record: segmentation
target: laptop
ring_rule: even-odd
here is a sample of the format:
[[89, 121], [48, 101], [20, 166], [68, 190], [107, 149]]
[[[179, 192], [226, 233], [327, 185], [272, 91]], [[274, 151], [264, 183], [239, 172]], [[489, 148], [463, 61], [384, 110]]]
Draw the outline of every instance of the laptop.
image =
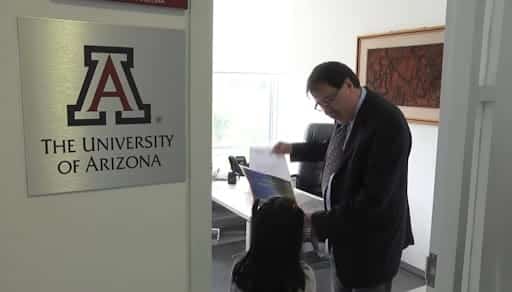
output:
[[295, 200], [294, 190], [291, 182], [284, 179], [261, 172], [255, 170], [245, 166], [241, 166], [242, 171], [247, 179], [254, 199], [259, 199], [263, 201], [275, 196], [281, 196], [288, 197]]

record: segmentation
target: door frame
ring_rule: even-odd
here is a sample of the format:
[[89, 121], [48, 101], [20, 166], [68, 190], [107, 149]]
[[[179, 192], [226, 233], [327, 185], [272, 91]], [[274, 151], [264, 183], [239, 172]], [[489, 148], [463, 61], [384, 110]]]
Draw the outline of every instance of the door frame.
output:
[[211, 272], [212, 266], [211, 243], [211, 135], [212, 120], [211, 116], [212, 106], [212, 41], [213, 19], [213, 1], [207, 0], [189, 0], [188, 47], [189, 81], [188, 124], [190, 136], [188, 140], [189, 150], [188, 154], [189, 176], [188, 190], [189, 198], [189, 238], [190, 242], [189, 259], [189, 292], [203, 292], [211, 290]]
[[[489, 167], [490, 135], [492, 128], [492, 113], [488, 110], [493, 101], [490, 97], [489, 75], [492, 70], [492, 48], [496, 46], [497, 39], [492, 37], [492, 23], [498, 10], [493, 3], [500, 0], [448, 0], [446, 18], [447, 28], [445, 38], [441, 108], [441, 120], [439, 130], [438, 149], [430, 247], [431, 254], [437, 255], [435, 288], [430, 287], [426, 290], [430, 292], [463, 291], [478, 291], [478, 277], [480, 273], [480, 259], [482, 246], [486, 196], [487, 176]], [[427, 266], [427, 277], [430, 270]]]

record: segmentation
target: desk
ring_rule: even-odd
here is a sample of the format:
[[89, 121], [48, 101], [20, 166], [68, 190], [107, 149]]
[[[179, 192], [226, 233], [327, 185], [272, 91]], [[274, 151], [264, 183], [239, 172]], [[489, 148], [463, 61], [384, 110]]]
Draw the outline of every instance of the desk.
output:
[[[243, 177], [238, 180], [236, 185], [230, 185], [225, 181], [212, 181], [212, 200], [222, 206], [246, 220], [246, 250], [248, 250], [250, 242], [250, 225], [251, 211], [253, 200], [247, 180]], [[323, 199], [303, 191], [295, 189], [295, 197], [298, 205], [307, 213], [323, 210], [324, 206]]]

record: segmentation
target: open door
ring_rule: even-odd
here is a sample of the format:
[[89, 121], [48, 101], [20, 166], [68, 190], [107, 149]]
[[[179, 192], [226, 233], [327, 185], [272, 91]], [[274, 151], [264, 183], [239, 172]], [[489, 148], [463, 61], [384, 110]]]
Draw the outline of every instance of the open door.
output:
[[507, 244], [497, 235], [507, 216], [506, 192], [510, 193], [510, 180], [498, 167], [510, 167], [510, 156], [502, 149], [510, 149], [510, 121], [510, 87], [511, 65], [511, 34], [505, 35], [504, 24], [512, 21], [503, 17], [512, 13], [510, 0], [448, 0], [445, 57], [443, 75], [440, 125], [430, 253], [427, 263], [427, 279], [429, 292], [464, 291], [508, 291], [503, 285], [506, 277], [502, 274], [506, 261], [494, 261], [504, 257]]

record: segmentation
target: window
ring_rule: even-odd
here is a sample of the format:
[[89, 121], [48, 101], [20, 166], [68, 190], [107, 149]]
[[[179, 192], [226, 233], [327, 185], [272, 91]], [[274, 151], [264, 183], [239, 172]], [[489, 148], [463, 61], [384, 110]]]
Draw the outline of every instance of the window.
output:
[[272, 142], [274, 131], [274, 115], [275, 94], [277, 86], [277, 80], [276, 75], [256, 73], [234, 73], [218, 72], [213, 74], [213, 150], [212, 157], [213, 168], [229, 169], [228, 155], [243, 155], [248, 156], [250, 146], [259, 145], [268, 145]]

